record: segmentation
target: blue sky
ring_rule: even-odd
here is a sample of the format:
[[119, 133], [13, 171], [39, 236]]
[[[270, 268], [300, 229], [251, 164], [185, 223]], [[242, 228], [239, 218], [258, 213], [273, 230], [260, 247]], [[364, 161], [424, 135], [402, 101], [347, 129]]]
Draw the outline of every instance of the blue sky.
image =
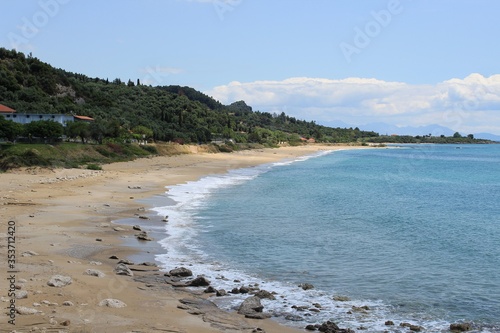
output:
[[438, 124], [466, 133], [488, 132], [500, 135], [500, 52], [498, 16], [500, 12], [500, 2], [495, 0], [365, 0], [361, 1], [331, 0], [35, 0], [13, 1], [0, 0], [0, 11], [5, 14], [0, 24], [0, 46], [29, 53], [57, 67], [95, 77], [140, 80], [144, 83], [155, 85], [177, 84], [191, 86], [227, 103], [243, 99], [256, 110], [286, 113], [299, 118], [325, 123], [340, 121], [358, 126], [375, 122], [383, 122], [399, 126], [419, 126]]

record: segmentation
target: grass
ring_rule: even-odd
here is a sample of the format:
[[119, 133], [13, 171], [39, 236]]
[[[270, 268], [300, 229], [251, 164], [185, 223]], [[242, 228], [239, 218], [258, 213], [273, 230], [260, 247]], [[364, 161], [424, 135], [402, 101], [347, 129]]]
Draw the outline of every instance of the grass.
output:
[[18, 144], [0, 144], [0, 171], [5, 171], [13, 168], [34, 166], [51, 167], [77, 168], [82, 167], [100, 168], [100, 164], [132, 160], [139, 157], [144, 157], [152, 155], [152, 152], [133, 144], [121, 144], [111, 143], [99, 145], [75, 143], [60, 143], [52, 145], [46, 144]]

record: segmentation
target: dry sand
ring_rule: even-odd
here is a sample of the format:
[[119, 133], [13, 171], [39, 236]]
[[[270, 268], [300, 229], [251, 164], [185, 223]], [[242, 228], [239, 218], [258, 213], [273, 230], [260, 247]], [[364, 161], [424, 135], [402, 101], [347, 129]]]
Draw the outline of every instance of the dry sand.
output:
[[[133, 267], [153, 271], [134, 272], [134, 277], [117, 275], [113, 272], [118, 260], [108, 259], [112, 254], [125, 259], [141, 250], [125, 245], [124, 239], [133, 239], [137, 231], [126, 225], [120, 227], [112, 222], [124, 218], [134, 217], [144, 205], [136, 202], [165, 192], [165, 186], [196, 180], [205, 175], [225, 172], [230, 169], [252, 166], [314, 153], [319, 150], [343, 149], [347, 147], [311, 145], [307, 146], [245, 151], [228, 154], [197, 153], [194, 146], [191, 154], [140, 159], [130, 162], [105, 165], [102, 171], [74, 169], [23, 169], [1, 174], [0, 216], [1, 222], [0, 292], [2, 309], [0, 316], [0, 332], [29, 332], [34, 331], [61, 332], [252, 332], [256, 327], [268, 332], [301, 332], [281, 325], [271, 320], [251, 320], [237, 314], [213, 310], [187, 311], [179, 308], [179, 299], [198, 297], [191, 292], [163, 283], [141, 283], [133, 279], [141, 276], [161, 280], [163, 273], [144, 266]], [[9, 323], [9, 307], [12, 297], [9, 297], [9, 276], [14, 276], [19, 296], [27, 291], [27, 298], [15, 299], [16, 308], [26, 307], [38, 313], [28, 315], [15, 314], [15, 326]], [[51, 287], [46, 284], [53, 274], [72, 277], [72, 283], [64, 287]], [[114, 308], [98, 305], [103, 299], [118, 299], [128, 306], [121, 308]], [[15, 243], [10, 238], [12, 251], [8, 252], [7, 239], [9, 220], [15, 227]], [[7, 254], [15, 255], [15, 273], [9, 273]], [[83, 274], [87, 269], [97, 269], [106, 275], [100, 278]], [[69, 301], [72, 305], [62, 305]]]

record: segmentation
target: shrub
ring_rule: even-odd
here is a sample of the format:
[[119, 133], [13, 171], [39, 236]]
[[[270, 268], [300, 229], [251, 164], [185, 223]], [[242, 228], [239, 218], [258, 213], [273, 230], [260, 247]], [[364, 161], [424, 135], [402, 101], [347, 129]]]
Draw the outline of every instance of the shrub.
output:
[[100, 165], [94, 164], [88, 164], [87, 167], [88, 170], [102, 170], [102, 167]]

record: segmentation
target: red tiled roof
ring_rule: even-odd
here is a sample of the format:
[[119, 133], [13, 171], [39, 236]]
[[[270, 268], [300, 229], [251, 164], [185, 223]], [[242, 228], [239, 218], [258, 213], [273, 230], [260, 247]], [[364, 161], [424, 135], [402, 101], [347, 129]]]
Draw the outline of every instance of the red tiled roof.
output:
[[15, 110], [8, 107], [2, 104], [0, 104], [0, 112], [7, 112], [5, 113], [9, 112], [8, 113], [16, 112]]
[[81, 120], [91, 121], [95, 120], [93, 118], [85, 116], [81, 116], [75, 115], [74, 118]]

